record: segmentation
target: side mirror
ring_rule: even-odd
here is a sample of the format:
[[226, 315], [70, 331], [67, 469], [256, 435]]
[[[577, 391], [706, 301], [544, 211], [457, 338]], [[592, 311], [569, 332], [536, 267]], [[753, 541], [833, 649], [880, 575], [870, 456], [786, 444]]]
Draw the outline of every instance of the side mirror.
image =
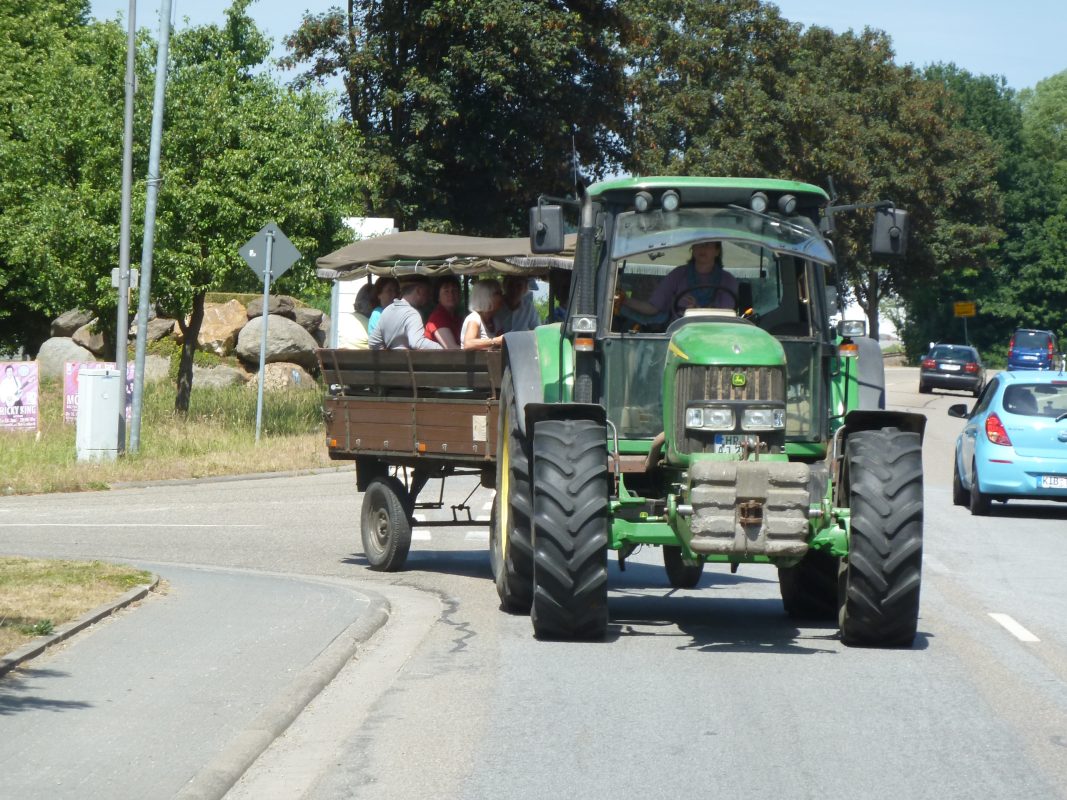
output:
[[968, 412], [966, 404], [954, 404], [948, 408], [947, 412], [949, 416], [964, 419], [968, 418]]
[[865, 337], [867, 334], [867, 324], [866, 320], [840, 320], [837, 324], [837, 334], [843, 338], [854, 338]]
[[837, 304], [837, 286], [826, 286], [826, 315], [830, 317], [834, 316], [840, 309]]
[[908, 212], [895, 208], [876, 209], [874, 225], [872, 232], [871, 247], [873, 253], [885, 255], [904, 255], [907, 249], [908, 227]]
[[531, 208], [529, 212], [530, 228], [530, 248], [532, 253], [537, 254], [558, 253], [564, 251], [564, 232], [562, 206], [558, 205], [540, 205]]

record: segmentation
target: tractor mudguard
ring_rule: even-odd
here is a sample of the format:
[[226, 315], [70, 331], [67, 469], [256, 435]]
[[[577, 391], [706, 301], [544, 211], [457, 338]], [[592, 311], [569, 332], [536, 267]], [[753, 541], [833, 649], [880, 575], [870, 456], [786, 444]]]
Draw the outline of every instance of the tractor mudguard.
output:
[[[511, 369], [516, 409], [522, 409], [532, 403], [542, 403], [544, 395], [536, 336], [533, 331], [517, 331], [504, 334], [504, 364]], [[518, 420], [522, 434], [527, 435], [525, 414], [518, 414]]]
[[858, 409], [868, 410], [885, 409], [885, 382], [884, 361], [880, 347], [876, 341], [868, 337], [859, 337], [854, 340], [858, 348], [857, 380], [859, 393], [858, 402]]

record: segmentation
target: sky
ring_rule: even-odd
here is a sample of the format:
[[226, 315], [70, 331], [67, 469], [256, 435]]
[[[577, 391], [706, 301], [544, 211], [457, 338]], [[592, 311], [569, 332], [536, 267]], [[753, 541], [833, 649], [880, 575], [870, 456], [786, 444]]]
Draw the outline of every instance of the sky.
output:
[[[1033, 87], [1037, 82], [1067, 68], [1067, 50], [1062, 46], [1067, 27], [1067, 9], [1062, 0], [1021, 0], [1009, 5], [1000, 0], [871, 0], [779, 0], [775, 3], [787, 19], [804, 24], [825, 26], [839, 32], [870, 27], [884, 30], [892, 37], [898, 63], [912, 63], [920, 66], [939, 61], [952, 62], [975, 74], [1003, 75], [1013, 89]], [[344, 3], [338, 0], [255, 0], [249, 12], [275, 44], [298, 27], [304, 9], [316, 13]], [[225, 0], [172, 0], [172, 11], [180, 26], [187, 17], [191, 24], [222, 23]], [[138, 26], [158, 31], [159, 0], [139, 0], [136, 5]], [[92, 0], [92, 12], [97, 18], [112, 19], [127, 12], [130, 0]]]

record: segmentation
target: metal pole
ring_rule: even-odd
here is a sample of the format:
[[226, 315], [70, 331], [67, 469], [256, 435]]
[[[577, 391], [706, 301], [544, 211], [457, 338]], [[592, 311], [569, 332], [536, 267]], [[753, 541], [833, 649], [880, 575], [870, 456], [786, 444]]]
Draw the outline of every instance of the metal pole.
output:
[[265, 378], [265, 364], [268, 329], [268, 314], [269, 292], [273, 251], [274, 231], [268, 229], [266, 233], [266, 247], [264, 273], [263, 306], [262, 311], [263, 323], [262, 328], [259, 367], [259, 379], [257, 395], [256, 428], [256, 443], [260, 440]]
[[125, 452], [126, 436], [126, 404], [125, 400], [129, 319], [128, 312], [130, 277], [130, 242], [132, 175], [132, 152], [135, 82], [136, 28], [136, 0], [130, 0], [128, 14], [128, 30], [125, 81], [124, 129], [123, 144], [120, 237], [118, 303], [116, 330], [116, 364], [123, 387], [123, 399], [119, 413], [117, 452], [120, 456]]
[[139, 447], [145, 360], [154, 239], [154, 231], [159, 184], [160, 156], [171, 17], [171, 0], [161, 0], [160, 21], [160, 32], [157, 56], [150, 148], [150, 159], [148, 172], [145, 220], [140, 277], [134, 389], [130, 443], [130, 452], [137, 454]]

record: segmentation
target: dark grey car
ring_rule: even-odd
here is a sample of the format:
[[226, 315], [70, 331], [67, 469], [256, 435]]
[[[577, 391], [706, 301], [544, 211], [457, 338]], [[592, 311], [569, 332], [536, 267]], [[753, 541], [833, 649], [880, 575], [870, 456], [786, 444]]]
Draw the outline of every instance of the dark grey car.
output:
[[933, 346], [926, 356], [922, 359], [919, 378], [919, 393], [929, 393], [933, 388], [968, 391], [977, 397], [985, 383], [985, 371], [978, 351], [969, 345], [939, 344]]

